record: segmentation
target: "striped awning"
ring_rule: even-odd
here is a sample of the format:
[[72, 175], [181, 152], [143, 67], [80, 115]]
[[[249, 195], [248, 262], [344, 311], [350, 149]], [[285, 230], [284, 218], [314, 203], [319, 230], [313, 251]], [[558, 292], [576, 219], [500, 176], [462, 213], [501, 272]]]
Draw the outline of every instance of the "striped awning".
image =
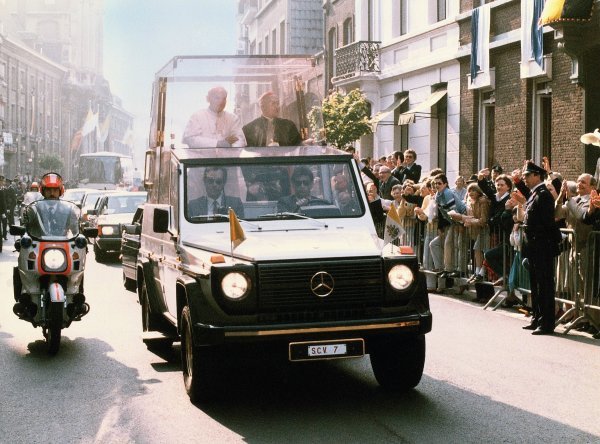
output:
[[391, 113], [400, 106], [408, 100], [408, 96], [405, 95], [398, 98], [390, 105], [383, 110], [375, 114], [375, 115], [372, 119], [372, 123], [373, 131], [375, 132], [379, 123]]
[[447, 93], [446, 88], [435, 91], [431, 94], [426, 100], [420, 103], [413, 108], [406, 112], [401, 114], [399, 117], [398, 125], [404, 125], [409, 124], [415, 122], [417, 117], [426, 118], [431, 118], [431, 107], [444, 97]]
[[581, 23], [590, 21], [592, 15], [594, 0], [547, 0], [540, 18], [539, 25], [546, 25], [555, 23], [574, 22], [574, 23], [581, 22]]

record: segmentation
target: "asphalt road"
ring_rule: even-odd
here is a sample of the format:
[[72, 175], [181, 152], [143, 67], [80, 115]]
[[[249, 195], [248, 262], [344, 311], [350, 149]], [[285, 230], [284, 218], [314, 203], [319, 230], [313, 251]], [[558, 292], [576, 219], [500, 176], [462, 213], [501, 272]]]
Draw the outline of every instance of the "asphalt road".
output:
[[501, 442], [508, 443], [577, 443], [600, 442], [600, 341], [578, 334], [533, 337], [521, 328], [527, 321], [514, 311], [483, 311], [479, 305], [445, 295], [431, 295], [434, 329], [427, 337], [427, 359], [424, 377], [416, 390], [404, 395], [392, 395], [380, 389], [373, 377], [368, 359], [288, 365], [285, 361], [264, 357], [231, 357], [230, 371], [223, 375], [223, 399], [209, 406], [193, 406], [185, 395], [180, 368], [178, 343], [172, 352], [159, 356], [148, 351], [140, 339], [141, 323], [136, 295], [122, 289], [120, 264], [97, 264], [89, 253], [85, 288], [92, 312], [63, 332], [63, 341], [57, 357], [46, 355], [41, 331], [20, 320], [12, 313], [12, 269], [17, 257], [6, 248], [0, 255], [0, 443], [219, 443], [238, 442], [263, 443], [463, 443]]

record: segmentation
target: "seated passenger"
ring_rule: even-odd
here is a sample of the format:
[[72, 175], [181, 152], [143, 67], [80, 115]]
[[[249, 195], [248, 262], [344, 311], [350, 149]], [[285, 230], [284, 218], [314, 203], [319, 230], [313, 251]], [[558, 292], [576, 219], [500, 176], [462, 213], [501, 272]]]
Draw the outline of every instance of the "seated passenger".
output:
[[244, 208], [241, 199], [237, 197], [224, 195], [224, 188], [227, 181], [227, 170], [223, 167], [212, 166], [205, 169], [204, 172], [203, 180], [207, 195], [199, 197], [188, 202], [188, 213], [189, 217], [201, 215], [214, 215], [219, 214], [224, 215], [228, 215], [228, 208], [232, 208], [238, 217], [244, 218]]
[[314, 176], [311, 170], [305, 166], [300, 166], [295, 168], [294, 172], [292, 173], [291, 180], [294, 191], [292, 195], [283, 197], [278, 200], [277, 209], [278, 212], [298, 212], [300, 207], [314, 205], [329, 204], [326, 201], [310, 194], [314, 181]]

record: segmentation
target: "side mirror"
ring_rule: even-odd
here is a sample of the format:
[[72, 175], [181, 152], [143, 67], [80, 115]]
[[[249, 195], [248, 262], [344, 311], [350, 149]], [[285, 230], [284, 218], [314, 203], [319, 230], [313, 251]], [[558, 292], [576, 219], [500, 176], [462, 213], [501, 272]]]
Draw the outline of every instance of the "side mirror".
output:
[[90, 238], [90, 237], [94, 238], [98, 236], [98, 229], [94, 227], [95, 228], [89, 227], [84, 227], [83, 230], [83, 234], [86, 238]]
[[153, 216], [153, 231], [156, 233], [167, 233], [169, 230], [169, 211], [165, 209], [159, 208], [155, 208]]
[[26, 233], [26, 229], [24, 226], [12, 225], [11, 225], [9, 229], [9, 233], [14, 236], [22, 236]]
[[123, 228], [126, 233], [126, 234], [133, 235], [140, 235], [141, 233], [141, 226], [138, 224], [125, 224], [124, 223]]

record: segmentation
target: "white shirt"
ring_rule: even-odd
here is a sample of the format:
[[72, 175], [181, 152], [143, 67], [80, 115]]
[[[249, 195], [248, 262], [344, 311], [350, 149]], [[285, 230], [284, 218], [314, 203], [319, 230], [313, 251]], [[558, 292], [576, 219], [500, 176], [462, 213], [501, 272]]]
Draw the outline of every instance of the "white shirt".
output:
[[[216, 113], [209, 109], [204, 109], [198, 111], [192, 115], [184, 131], [182, 142], [190, 147], [210, 147], [225, 146], [244, 147], [247, 143], [242, 128], [241, 122], [239, 117], [233, 114], [224, 111]], [[231, 145], [228, 144], [223, 140], [230, 136], [234, 136], [239, 139]]]

